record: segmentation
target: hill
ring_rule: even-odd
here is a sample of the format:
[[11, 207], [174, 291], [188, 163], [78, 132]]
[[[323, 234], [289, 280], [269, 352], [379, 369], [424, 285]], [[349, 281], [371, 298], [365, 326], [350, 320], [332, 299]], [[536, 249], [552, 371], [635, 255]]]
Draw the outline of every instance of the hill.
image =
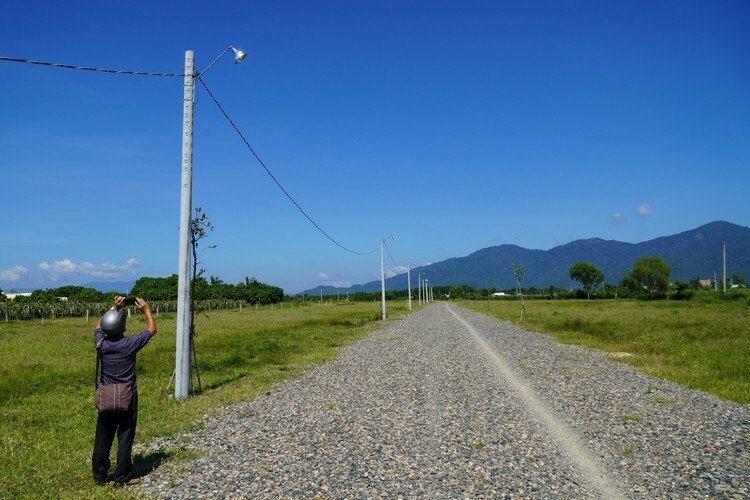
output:
[[[511, 264], [515, 261], [525, 269], [524, 287], [544, 288], [553, 285], [564, 288], [570, 288], [569, 268], [577, 261], [589, 262], [603, 271], [606, 283], [618, 284], [631, 268], [637, 259], [643, 256], [660, 256], [668, 262], [672, 270], [671, 281], [692, 279], [722, 277], [722, 245], [727, 244], [727, 274], [750, 278], [750, 228], [718, 220], [685, 232], [634, 244], [596, 238], [579, 240], [547, 250], [532, 250], [513, 245], [503, 245], [484, 248], [464, 257], [453, 258], [412, 270], [412, 286], [416, 287], [416, 274], [425, 274], [434, 286], [463, 284], [486, 289], [490, 280], [494, 289], [512, 289], [515, 285]], [[319, 287], [303, 292], [310, 295], [319, 294], [322, 288], [324, 295], [338, 292], [380, 291], [380, 281], [373, 282], [347, 288]], [[386, 290], [407, 289], [407, 275], [401, 274], [386, 280]]]

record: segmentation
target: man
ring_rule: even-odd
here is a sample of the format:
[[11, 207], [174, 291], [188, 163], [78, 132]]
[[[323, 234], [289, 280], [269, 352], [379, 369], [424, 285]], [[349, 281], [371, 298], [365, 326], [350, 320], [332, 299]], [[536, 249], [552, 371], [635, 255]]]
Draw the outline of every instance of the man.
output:
[[[136, 428], [138, 404], [137, 387], [135, 372], [136, 355], [156, 333], [156, 326], [148, 304], [141, 298], [135, 299], [135, 306], [143, 312], [148, 328], [139, 334], [124, 337], [127, 315], [124, 309], [125, 297], [116, 296], [112, 308], [104, 314], [97, 324], [94, 334], [94, 342], [101, 360], [102, 370], [100, 384], [111, 384], [132, 382], [133, 386], [133, 397], [128, 411], [116, 413], [99, 412], [97, 422], [92, 463], [94, 481], [101, 486], [111, 481], [120, 486], [137, 483], [138, 479], [132, 478], [132, 449]], [[109, 456], [115, 436], [118, 440], [116, 467], [113, 476], [108, 475], [111, 462]]]

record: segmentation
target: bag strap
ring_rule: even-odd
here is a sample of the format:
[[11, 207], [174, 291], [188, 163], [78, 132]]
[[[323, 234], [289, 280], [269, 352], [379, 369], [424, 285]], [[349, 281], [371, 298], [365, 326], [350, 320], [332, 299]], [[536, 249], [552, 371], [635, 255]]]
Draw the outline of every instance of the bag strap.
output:
[[[103, 343], [105, 337], [103, 335], [102, 338], [96, 343], [95, 347], [97, 352], [97, 356], [94, 382], [95, 388], [98, 387], [100, 378], [99, 375], [99, 369], [101, 356], [100, 349]], [[103, 370], [103, 365], [102, 368]]]

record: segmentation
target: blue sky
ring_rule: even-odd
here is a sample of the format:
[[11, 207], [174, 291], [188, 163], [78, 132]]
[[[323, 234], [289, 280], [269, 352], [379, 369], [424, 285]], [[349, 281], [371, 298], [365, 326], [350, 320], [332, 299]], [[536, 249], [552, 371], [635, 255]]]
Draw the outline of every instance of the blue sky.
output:
[[[397, 236], [387, 244], [397, 265], [423, 265], [504, 243], [545, 250], [584, 237], [639, 242], [688, 230], [718, 219], [750, 227], [750, 4], [746, 1], [392, 1], [102, 2], [32, 2], [9, 0], [0, 19], [0, 55], [79, 66], [181, 74], [186, 50], [194, 50], [198, 69], [204, 68], [230, 44], [249, 53], [238, 66], [226, 55], [202, 78], [282, 185], [321, 227], [345, 247], [362, 253], [377, 250], [380, 237]], [[0, 240], [0, 289], [9, 290], [170, 275], [177, 272], [183, 78], [103, 74], [0, 61], [0, 191], [4, 215]], [[203, 89], [199, 87], [195, 111], [193, 207], [201, 207], [215, 226], [200, 260], [207, 273], [234, 284], [248, 276], [280, 286], [289, 294], [321, 284], [349, 285], [378, 279], [380, 252], [355, 256], [330, 242], [298, 212], [252, 156]]]

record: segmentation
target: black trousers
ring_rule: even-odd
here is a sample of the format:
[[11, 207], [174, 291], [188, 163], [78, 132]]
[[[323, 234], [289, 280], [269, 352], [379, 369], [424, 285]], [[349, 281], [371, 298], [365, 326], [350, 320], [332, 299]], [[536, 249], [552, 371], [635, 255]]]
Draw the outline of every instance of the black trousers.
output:
[[[93, 476], [95, 483], [104, 484], [111, 480], [118, 483], [124, 483], [130, 479], [132, 470], [132, 450], [136, 429], [138, 406], [138, 400], [137, 391], [134, 391], [130, 411], [119, 413], [105, 413], [99, 412], [97, 422], [92, 460]], [[117, 464], [113, 475], [109, 478], [109, 470], [111, 465], [110, 452], [115, 436], [118, 440], [117, 455]]]

